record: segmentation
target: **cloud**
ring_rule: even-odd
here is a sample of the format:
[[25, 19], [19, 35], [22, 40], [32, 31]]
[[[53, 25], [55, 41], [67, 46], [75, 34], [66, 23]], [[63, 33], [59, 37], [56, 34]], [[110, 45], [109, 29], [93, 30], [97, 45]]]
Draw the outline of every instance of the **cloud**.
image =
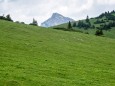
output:
[[7, 14], [11, 14], [11, 18], [12, 16], [13, 20], [18, 21], [16, 20], [27, 22], [25, 23], [29, 23], [31, 22], [33, 18], [37, 19], [37, 20], [39, 24], [46, 20], [48, 18], [53, 14], [51, 13], [57, 12], [65, 16], [71, 17], [72, 18], [76, 20], [85, 18], [88, 15], [90, 15], [90, 17], [99, 15], [101, 13], [107, 10], [114, 10], [115, 6], [115, 0], [0, 0], [0, 15]]
[[1, 3], [5, 0], [0, 0], [0, 4]]
[[104, 4], [108, 5], [112, 5], [115, 4], [115, 0], [97, 0], [98, 4], [106, 5]]

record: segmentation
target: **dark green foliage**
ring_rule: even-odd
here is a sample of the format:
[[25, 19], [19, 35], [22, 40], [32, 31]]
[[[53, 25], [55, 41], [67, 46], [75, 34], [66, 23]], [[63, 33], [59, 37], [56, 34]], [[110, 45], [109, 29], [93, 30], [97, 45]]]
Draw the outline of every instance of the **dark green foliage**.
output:
[[97, 19], [94, 23], [95, 24], [105, 23], [105, 22], [102, 18], [102, 20]]
[[1, 20], [5, 20], [4, 13], [2, 17], [1, 15], [0, 18]]
[[97, 17], [97, 18], [101, 18], [105, 16], [105, 14], [103, 12], [102, 14]]
[[65, 28], [59, 27], [55, 27], [52, 29], [62, 30], [67, 31], [69, 29]]
[[20, 22], [21, 24], [25, 24], [25, 22]]
[[3, 16], [0, 16], [0, 19], [3, 20], [12, 21], [13, 23], [13, 21], [10, 16], [10, 14], [8, 14], [5, 18], [3, 14]]
[[85, 34], [90, 34], [87, 32], [85, 32]]
[[77, 27], [81, 28], [83, 25], [83, 21], [80, 21], [79, 19]]
[[61, 27], [55, 27], [52, 29], [55, 29], [65, 31], [78, 32], [82, 32], [82, 31], [71, 29], [69, 29]]
[[90, 22], [86, 23], [85, 23], [82, 21], [78, 21], [78, 23], [77, 27], [87, 29], [91, 27], [91, 23]]
[[70, 21], [69, 21], [67, 29], [72, 29], [72, 26]]
[[17, 21], [14, 23], [25, 24], [25, 22], [21, 22]]
[[90, 22], [89, 17], [90, 16], [87, 16], [86, 21], [86, 23], [89, 23]]
[[89, 16], [87, 16], [86, 20], [85, 29], [87, 29], [91, 27], [91, 22], [90, 24]]
[[77, 27], [77, 25], [75, 21], [73, 24], [73, 27]]
[[11, 21], [13, 21], [10, 16], [10, 15], [9, 13], [6, 17], [6, 20]]
[[109, 20], [113, 20], [114, 21], [115, 20], [115, 16], [111, 14], [109, 14], [109, 15], [105, 17]]
[[29, 24], [31, 25], [38, 26], [38, 24], [36, 20], [34, 18], [32, 23]]
[[14, 22], [17, 23], [21, 23], [18, 21]]
[[115, 13], [114, 9], [111, 13], [113, 13], [111, 14]]
[[98, 29], [95, 34], [96, 36], [100, 36], [103, 35], [103, 32], [101, 28], [100, 30]]
[[101, 18], [105, 17], [109, 20], [115, 20], [115, 16], [112, 14], [115, 13], [114, 9], [112, 12], [108, 12], [110, 11], [103, 13], [98, 17], [96, 18]]
[[84, 29], [87, 29], [91, 27], [91, 23], [89, 22], [90, 23], [86, 23]]
[[[114, 16], [115, 12], [114, 10], [111, 12], [109, 12], [109, 11], [101, 14], [97, 19], [95, 23], [94, 21], [94, 24], [100, 24], [100, 27], [99, 28], [103, 30], [109, 30], [113, 27], [115, 27], [115, 14]], [[100, 21], [100, 19], [101, 19], [101, 20]], [[103, 24], [102, 25], [102, 23], [103, 23]]]
[[100, 25], [100, 28], [103, 30], [107, 30], [111, 29], [111, 28], [110, 24], [106, 24], [106, 22], [104, 25]]
[[[114, 11], [110, 12], [109, 11], [101, 14], [99, 17], [95, 18], [96, 19], [97, 19], [95, 22], [94, 21], [92, 26], [90, 22], [91, 19], [89, 19], [88, 15], [85, 21], [86, 22], [80, 21], [78, 21], [78, 25], [76, 25], [80, 28], [88, 29], [89, 28], [95, 28], [95, 26], [98, 26], [100, 27], [98, 28], [104, 30], [109, 30], [113, 27], [115, 27], [115, 14], [114, 16], [115, 11], [113, 10]], [[96, 25], [96, 24], [97, 24], [98, 25]], [[99, 26], [99, 25], [100, 25], [101, 26]]]
[[108, 16], [109, 14], [110, 13], [107, 12], [103, 13], [96, 18], [102, 18]]
[[110, 27], [115, 27], [115, 21], [109, 23]]
[[95, 29], [95, 25], [92, 25], [91, 28]]
[[115, 27], [115, 22], [114, 21], [112, 22], [101, 24], [99, 28], [103, 30], [109, 30], [113, 27]]
[[77, 27], [82, 28], [86, 27], [86, 24], [82, 21], [79, 20], [78, 23]]

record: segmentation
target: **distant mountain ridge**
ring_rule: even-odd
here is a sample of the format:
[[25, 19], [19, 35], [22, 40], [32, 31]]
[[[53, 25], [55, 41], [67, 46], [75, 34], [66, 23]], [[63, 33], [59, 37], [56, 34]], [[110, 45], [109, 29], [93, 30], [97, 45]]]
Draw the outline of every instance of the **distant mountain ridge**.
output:
[[64, 16], [58, 13], [53, 13], [51, 17], [42, 23], [41, 22], [41, 26], [45, 27], [49, 27], [61, 24], [66, 23], [70, 21], [74, 21], [74, 20], [68, 17], [64, 17]]

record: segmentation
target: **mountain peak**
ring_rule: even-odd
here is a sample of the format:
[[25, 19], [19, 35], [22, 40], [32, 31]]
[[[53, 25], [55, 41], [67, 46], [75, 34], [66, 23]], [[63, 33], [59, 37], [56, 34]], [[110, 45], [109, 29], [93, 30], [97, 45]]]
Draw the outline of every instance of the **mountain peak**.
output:
[[57, 25], [69, 22], [70, 21], [75, 21], [73, 19], [66, 17], [65, 17], [62, 15], [58, 13], [53, 13], [51, 17], [42, 23], [41, 26], [46, 27], [54, 26]]
[[52, 17], [58, 16], [62, 16], [62, 15], [58, 13], [54, 13], [53, 12]]

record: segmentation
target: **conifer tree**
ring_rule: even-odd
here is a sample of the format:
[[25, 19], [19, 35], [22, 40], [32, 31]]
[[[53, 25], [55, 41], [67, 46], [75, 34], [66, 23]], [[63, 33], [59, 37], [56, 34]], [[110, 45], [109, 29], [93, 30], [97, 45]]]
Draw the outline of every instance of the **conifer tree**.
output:
[[33, 18], [33, 22], [29, 24], [31, 25], [38, 26], [38, 25], [37, 21]]
[[72, 29], [72, 26], [70, 20], [68, 24], [68, 29]]
[[89, 20], [89, 16], [87, 16], [86, 20], [86, 24], [87, 23], [91, 22]]

